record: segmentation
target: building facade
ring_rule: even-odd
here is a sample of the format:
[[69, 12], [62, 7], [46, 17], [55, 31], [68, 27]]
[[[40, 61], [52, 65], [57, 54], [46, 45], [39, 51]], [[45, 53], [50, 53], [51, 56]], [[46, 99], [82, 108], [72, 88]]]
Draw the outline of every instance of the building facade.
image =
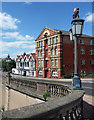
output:
[[34, 76], [35, 78], [36, 74], [36, 54], [34, 53], [26, 54], [25, 52], [23, 55], [19, 56], [17, 56], [16, 61], [16, 69], [18, 74], [20, 74], [28, 76]]
[[[70, 41], [70, 39], [69, 32], [67, 31], [52, 29], [45, 27], [42, 31], [38, 37], [35, 41], [36, 41], [36, 76], [39, 77], [57, 78], [62, 78], [62, 75], [68, 73], [73, 73], [74, 71], [74, 45], [73, 41]], [[79, 73], [83, 72], [84, 73], [89, 74], [93, 72], [94, 70], [94, 37], [86, 35], [82, 35], [82, 36], [78, 38], [78, 51], [79, 69]]]

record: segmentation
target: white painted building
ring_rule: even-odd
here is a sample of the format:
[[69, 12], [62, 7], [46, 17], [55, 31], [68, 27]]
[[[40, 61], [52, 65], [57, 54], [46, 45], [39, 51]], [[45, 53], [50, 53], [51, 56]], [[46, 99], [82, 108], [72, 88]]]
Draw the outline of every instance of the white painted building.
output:
[[19, 71], [16, 73], [21, 74], [27, 76], [31, 76], [35, 77], [36, 75], [36, 54], [34, 53], [26, 54], [25, 52], [23, 55], [19, 56], [17, 56], [16, 61], [16, 69]]

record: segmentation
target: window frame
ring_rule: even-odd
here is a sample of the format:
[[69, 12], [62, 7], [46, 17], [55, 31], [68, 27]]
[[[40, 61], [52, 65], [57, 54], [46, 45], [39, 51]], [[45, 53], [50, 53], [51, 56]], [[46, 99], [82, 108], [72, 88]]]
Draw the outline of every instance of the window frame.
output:
[[81, 65], [85, 65], [85, 60], [83, 58], [81, 61]]
[[80, 40], [80, 44], [84, 45], [85, 43], [85, 41], [84, 40]]
[[51, 66], [54, 66], [54, 60], [52, 58], [51, 62]]
[[58, 59], [55, 59], [55, 66], [58, 66]]
[[80, 54], [83, 55], [85, 54], [85, 49], [83, 48], [80, 49]]

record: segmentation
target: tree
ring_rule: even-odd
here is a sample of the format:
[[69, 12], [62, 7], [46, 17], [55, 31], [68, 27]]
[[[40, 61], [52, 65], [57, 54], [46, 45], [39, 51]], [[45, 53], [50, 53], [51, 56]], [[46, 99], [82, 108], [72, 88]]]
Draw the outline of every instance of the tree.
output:
[[2, 70], [7, 72], [13, 70], [11, 69], [16, 67], [16, 63], [15, 60], [10, 59], [12, 60], [8, 62], [7, 63], [6, 59], [2, 60], [1, 59], [0, 66], [0, 67]]

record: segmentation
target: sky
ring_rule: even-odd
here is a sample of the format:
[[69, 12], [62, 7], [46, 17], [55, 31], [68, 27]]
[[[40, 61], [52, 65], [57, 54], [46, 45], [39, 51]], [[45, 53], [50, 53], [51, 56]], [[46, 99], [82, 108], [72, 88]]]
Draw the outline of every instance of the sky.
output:
[[74, 8], [78, 8], [80, 9], [79, 14], [80, 18], [84, 19], [85, 21], [83, 30], [83, 34], [93, 35], [92, 34], [92, 20], [93, 22], [92, 15], [94, 14], [92, 11], [92, 2], [2, 2], [2, 9], [0, 13], [0, 53], [0, 57], [6, 57], [9, 53], [12, 58], [16, 58], [17, 55], [20, 55], [24, 53], [24, 52], [29, 53], [34, 53], [35, 51], [35, 40], [41, 32], [45, 26], [46, 26], [53, 29], [67, 30], [68, 32], [71, 27], [72, 16], [73, 14]]

